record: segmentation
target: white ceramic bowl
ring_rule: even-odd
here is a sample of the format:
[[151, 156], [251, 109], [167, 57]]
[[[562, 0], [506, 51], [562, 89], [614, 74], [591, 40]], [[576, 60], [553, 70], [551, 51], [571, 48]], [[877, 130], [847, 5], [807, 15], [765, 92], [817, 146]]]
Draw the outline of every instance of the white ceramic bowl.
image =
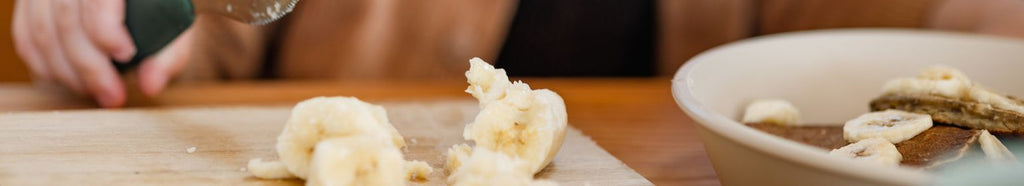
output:
[[839, 124], [869, 111], [868, 102], [880, 93], [881, 86], [887, 79], [914, 76], [922, 68], [936, 64], [942, 64], [960, 69], [981, 84], [1014, 95], [1024, 95], [1024, 41], [997, 37], [941, 32], [910, 30], [855, 29], [814, 31], [773, 35], [736, 42], [707, 51], [690, 60], [677, 73], [672, 82], [672, 89], [675, 99], [686, 113], [699, 123], [698, 129], [708, 154], [723, 185], [927, 185], [933, 176], [929, 173], [910, 169], [859, 163], [855, 161], [826, 155], [827, 151], [763, 133], [737, 122], [749, 100], [760, 98], [782, 98], [792, 102], [800, 109], [804, 123], [828, 123]]

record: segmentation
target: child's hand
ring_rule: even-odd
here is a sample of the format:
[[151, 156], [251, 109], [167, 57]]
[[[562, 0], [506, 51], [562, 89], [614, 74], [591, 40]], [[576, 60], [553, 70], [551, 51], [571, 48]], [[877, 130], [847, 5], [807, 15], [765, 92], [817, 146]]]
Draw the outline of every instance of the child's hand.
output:
[[[26, 63], [37, 80], [57, 82], [78, 93], [92, 96], [103, 107], [117, 107], [123, 105], [125, 100], [124, 86], [111, 61], [129, 61], [136, 52], [132, 39], [124, 25], [125, 15], [125, 1], [121, 0], [18, 0], [15, 5], [12, 26], [13, 39], [17, 53]], [[191, 39], [190, 34], [187, 32], [158, 54], [145, 60], [139, 68], [140, 87], [145, 94], [154, 95], [160, 91], [172, 75], [184, 65]]]

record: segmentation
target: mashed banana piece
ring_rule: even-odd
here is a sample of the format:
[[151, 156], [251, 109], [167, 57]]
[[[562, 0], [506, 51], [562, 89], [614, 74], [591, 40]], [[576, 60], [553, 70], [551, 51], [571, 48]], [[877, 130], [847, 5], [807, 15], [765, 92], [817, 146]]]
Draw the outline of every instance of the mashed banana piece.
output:
[[251, 160], [248, 165], [248, 171], [257, 177], [269, 179], [278, 179], [295, 177], [307, 179], [307, 185], [354, 185], [362, 184], [379, 185], [404, 184], [410, 171], [428, 175], [432, 169], [425, 162], [412, 163], [415, 170], [407, 169], [400, 150], [404, 145], [403, 138], [389, 122], [383, 107], [366, 103], [352, 97], [317, 97], [297, 104], [277, 141], [277, 151], [281, 161], [267, 162], [257, 159]]
[[449, 172], [448, 183], [454, 185], [558, 185], [548, 181], [533, 181], [532, 176], [547, 166], [557, 153], [564, 139], [567, 117], [564, 102], [558, 94], [546, 89], [532, 90], [527, 84], [520, 82], [510, 82], [503, 69], [497, 69], [478, 58], [472, 58], [470, 70], [466, 72], [467, 82], [471, 85], [465, 90], [479, 100], [481, 110], [472, 123], [468, 124], [463, 131], [463, 137], [476, 143], [475, 148], [465, 144], [455, 145], [449, 149], [445, 168]]
[[510, 157], [502, 153], [487, 150], [486, 148], [477, 147], [472, 150], [470, 158], [464, 160], [464, 164], [449, 176], [447, 181], [450, 185], [457, 186], [520, 186], [529, 185], [533, 186], [538, 185], [557, 185], [556, 182], [533, 180], [533, 174], [529, 172], [529, 163], [521, 159]]
[[531, 90], [528, 84], [520, 82], [510, 82], [503, 69], [497, 69], [478, 58], [470, 59], [471, 67], [466, 73], [469, 85], [466, 91], [479, 100], [482, 109], [473, 122], [465, 127], [463, 135], [465, 139], [474, 141], [477, 146], [493, 151], [504, 153], [515, 158], [524, 159], [527, 172], [531, 174], [538, 172], [546, 166], [554, 157], [560, 148], [563, 141], [567, 124], [567, 117], [564, 102], [558, 94], [547, 89]]
[[310, 167], [310, 171], [306, 186], [333, 185], [360, 185], [393, 186], [404, 185], [406, 178], [405, 162], [400, 151], [396, 148], [388, 147], [393, 144], [368, 136], [353, 136], [327, 139], [317, 143]]
[[407, 173], [406, 176], [408, 180], [425, 180], [433, 171], [433, 169], [427, 162], [416, 160], [412, 161], [405, 161], [405, 169]]
[[363, 135], [383, 141], [391, 141], [389, 145], [400, 149], [404, 144], [403, 138], [389, 122], [383, 107], [370, 104], [351, 97], [318, 97], [298, 103], [294, 109], [282, 133], [278, 138], [277, 148], [279, 157], [293, 174], [300, 178], [306, 178], [315, 145], [322, 140], [327, 138]]
[[455, 172], [472, 154], [473, 148], [466, 144], [460, 144], [454, 145], [448, 149], [447, 153], [447, 159], [445, 165], [445, 170], [450, 174], [456, 173]]
[[242, 168], [244, 169], [252, 174], [257, 177], [265, 179], [282, 179], [295, 178], [295, 176], [289, 171], [284, 163], [280, 161], [264, 161], [259, 158], [251, 159], [248, 163], [247, 168]]

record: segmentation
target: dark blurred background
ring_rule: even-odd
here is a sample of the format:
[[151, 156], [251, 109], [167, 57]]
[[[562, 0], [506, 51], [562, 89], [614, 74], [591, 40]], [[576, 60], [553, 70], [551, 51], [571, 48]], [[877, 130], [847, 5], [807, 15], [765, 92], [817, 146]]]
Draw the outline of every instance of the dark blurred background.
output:
[[503, 47], [498, 54], [497, 66], [505, 68], [512, 76], [654, 76], [656, 52], [654, 46], [656, 38], [655, 18], [656, 12], [654, 0], [613, 1], [601, 0], [564, 0], [560, 1], [540, 0], [521, 0]]

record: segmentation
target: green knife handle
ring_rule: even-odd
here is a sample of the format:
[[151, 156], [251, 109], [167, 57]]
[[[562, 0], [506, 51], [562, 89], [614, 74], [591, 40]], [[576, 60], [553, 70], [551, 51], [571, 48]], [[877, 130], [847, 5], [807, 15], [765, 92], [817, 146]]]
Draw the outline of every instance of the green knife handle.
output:
[[113, 62], [119, 72], [124, 72], [139, 65], [143, 59], [158, 52], [176, 38], [191, 25], [194, 21], [195, 16], [192, 4], [190, 0], [126, 0], [126, 12], [125, 23], [134, 42], [137, 51], [134, 57], [127, 63], [121, 63]]

